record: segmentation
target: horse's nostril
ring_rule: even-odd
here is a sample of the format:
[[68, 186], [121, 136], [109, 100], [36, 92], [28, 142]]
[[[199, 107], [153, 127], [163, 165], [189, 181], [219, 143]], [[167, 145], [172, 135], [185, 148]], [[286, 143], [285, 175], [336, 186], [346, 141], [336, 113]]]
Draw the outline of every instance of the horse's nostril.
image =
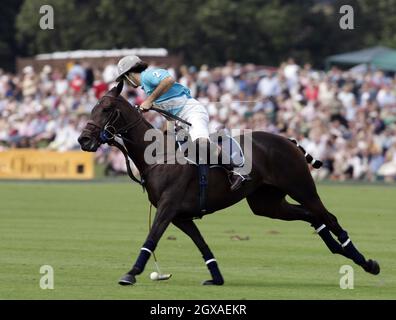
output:
[[85, 136], [80, 136], [78, 139], [79, 144], [83, 147], [87, 146], [90, 143], [91, 139], [89, 137]]

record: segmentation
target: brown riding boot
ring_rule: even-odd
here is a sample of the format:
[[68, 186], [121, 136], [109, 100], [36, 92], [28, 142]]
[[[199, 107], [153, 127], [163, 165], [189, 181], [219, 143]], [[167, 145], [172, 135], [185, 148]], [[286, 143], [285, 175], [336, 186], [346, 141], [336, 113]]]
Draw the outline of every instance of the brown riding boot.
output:
[[214, 150], [211, 150], [211, 146], [217, 146], [207, 141], [199, 141], [200, 145], [198, 152], [206, 149], [207, 161], [205, 163], [222, 165], [221, 166], [226, 169], [229, 174], [230, 187], [231, 191], [238, 190], [245, 181], [250, 181], [251, 177], [248, 175], [242, 175], [233, 170], [239, 167], [234, 165], [230, 159], [229, 163], [222, 163], [222, 148], [217, 147], [216, 154], [217, 152], [217, 163], [210, 163], [210, 156]]
[[231, 186], [230, 187], [231, 191], [235, 191], [239, 189], [245, 181], [250, 181], [251, 179], [252, 178], [248, 175], [244, 175], [236, 174], [233, 172], [232, 173], [230, 179]]
[[240, 188], [245, 179], [242, 176], [238, 175], [232, 174], [230, 179], [231, 185], [230, 187], [231, 191], [234, 191]]
[[[231, 191], [235, 191], [239, 189], [245, 181], [250, 181], [251, 177], [248, 175], [243, 175], [233, 170], [238, 167], [236, 167], [231, 164], [223, 164], [219, 164], [226, 169], [229, 173], [229, 175], [230, 187]], [[221, 154], [219, 158], [220, 160], [221, 158]]]

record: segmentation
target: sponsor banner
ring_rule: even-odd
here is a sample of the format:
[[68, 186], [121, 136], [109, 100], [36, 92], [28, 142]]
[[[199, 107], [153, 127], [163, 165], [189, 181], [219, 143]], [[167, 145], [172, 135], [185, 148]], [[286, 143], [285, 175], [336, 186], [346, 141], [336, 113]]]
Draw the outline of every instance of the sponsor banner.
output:
[[12, 149], [0, 153], [0, 179], [92, 179], [94, 176], [94, 163], [93, 154], [80, 151], [73, 151], [63, 152], [29, 149]]

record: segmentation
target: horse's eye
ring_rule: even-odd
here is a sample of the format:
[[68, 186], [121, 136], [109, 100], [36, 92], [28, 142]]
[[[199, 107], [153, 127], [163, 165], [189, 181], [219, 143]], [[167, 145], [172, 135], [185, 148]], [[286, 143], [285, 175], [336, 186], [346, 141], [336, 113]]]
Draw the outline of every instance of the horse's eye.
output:
[[112, 108], [110, 107], [106, 107], [102, 109], [104, 110], [103, 111], [106, 113], [110, 112], [111, 110], [112, 112]]

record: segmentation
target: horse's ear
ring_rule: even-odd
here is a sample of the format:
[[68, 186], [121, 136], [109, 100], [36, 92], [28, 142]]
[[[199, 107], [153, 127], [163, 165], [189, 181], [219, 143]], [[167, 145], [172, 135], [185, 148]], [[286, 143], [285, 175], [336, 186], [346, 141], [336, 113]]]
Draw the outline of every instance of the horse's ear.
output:
[[119, 96], [122, 91], [124, 83], [124, 82], [125, 81], [121, 80], [116, 87], [116, 88], [115, 92], [116, 96]]

